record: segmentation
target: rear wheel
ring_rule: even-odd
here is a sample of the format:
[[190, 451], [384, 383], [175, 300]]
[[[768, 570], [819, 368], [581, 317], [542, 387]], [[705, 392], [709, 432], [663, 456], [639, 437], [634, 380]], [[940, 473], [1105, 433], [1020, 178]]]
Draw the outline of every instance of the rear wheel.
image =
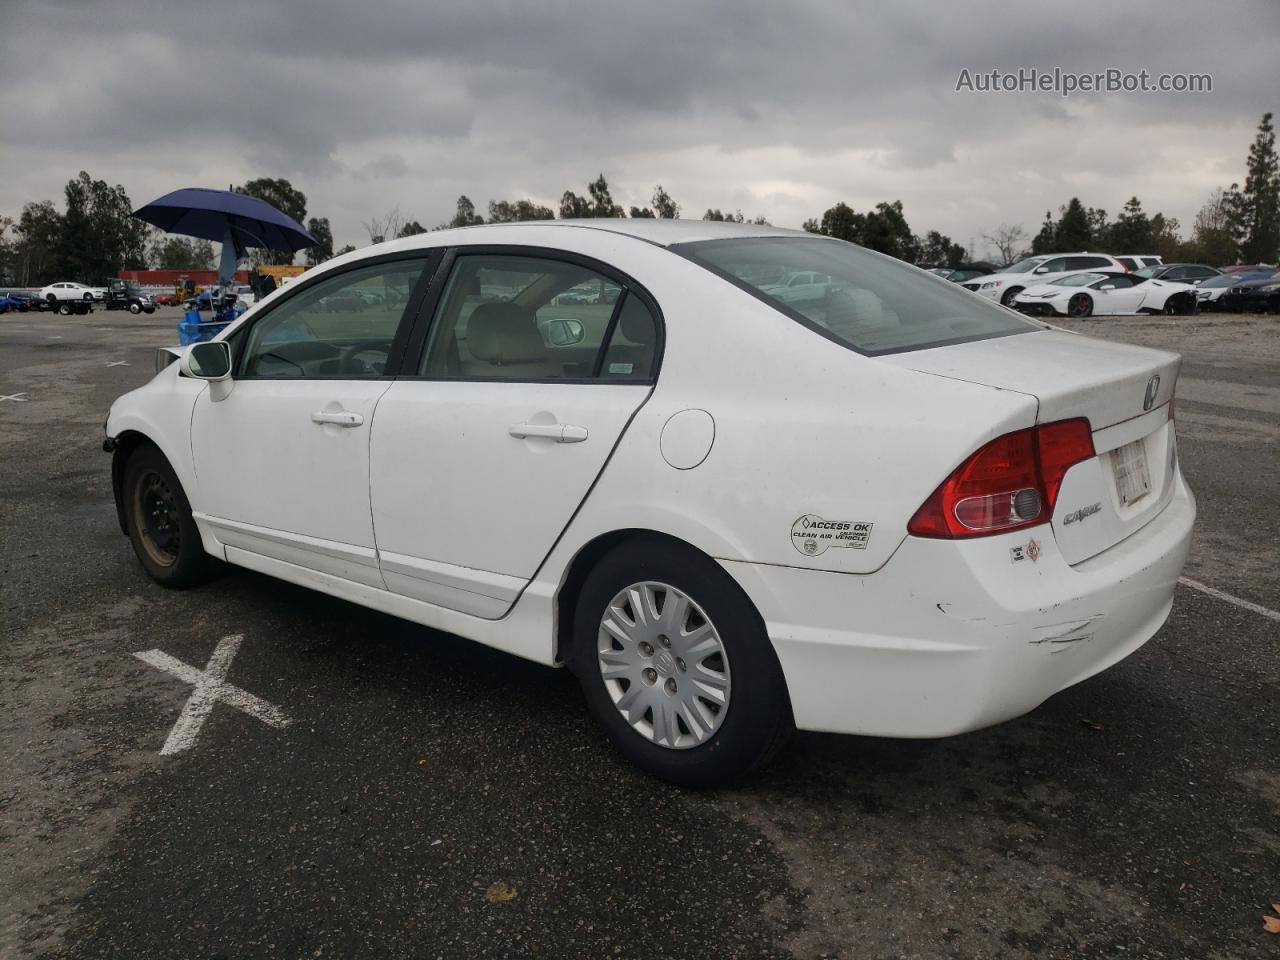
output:
[[1089, 295], [1082, 293], [1078, 293], [1070, 298], [1068, 305], [1068, 315], [1074, 317], [1088, 317], [1092, 315], [1093, 309], [1093, 303], [1092, 299]]
[[57, 306], [57, 313], [64, 316], [72, 314], [72, 307], [67, 303], [59, 303]]
[[186, 496], [171, 466], [157, 448], [147, 445], [138, 448], [129, 458], [124, 469], [124, 493], [128, 532], [135, 552], [147, 573], [161, 585], [177, 588], [194, 585], [208, 573], [211, 563], [205, 551]]
[[655, 541], [628, 543], [605, 556], [588, 575], [577, 604], [571, 661], [591, 711], [618, 749], [632, 762], [654, 776], [685, 786], [703, 787], [734, 780], [767, 761], [791, 729], [790, 709], [781, 670], [761, 619], [748, 598], [725, 571], [703, 555]]

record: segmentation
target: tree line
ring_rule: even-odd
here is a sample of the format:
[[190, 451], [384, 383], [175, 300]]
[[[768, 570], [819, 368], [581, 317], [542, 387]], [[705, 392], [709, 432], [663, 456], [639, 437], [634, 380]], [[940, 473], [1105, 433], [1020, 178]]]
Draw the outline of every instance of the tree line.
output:
[[[1264, 115], [1247, 157], [1245, 181], [1214, 191], [1199, 210], [1185, 240], [1178, 220], [1158, 212], [1148, 215], [1135, 195], [1112, 220], [1104, 209], [1086, 206], [1077, 196], [1060, 206], [1056, 217], [1048, 210], [1038, 232], [1030, 238], [1020, 224], [1003, 224], [981, 237], [988, 247], [985, 255], [1005, 265], [1025, 255], [1088, 250], [1121, 254], [1159, 254], [1163, 259], [1223, 265], [1238, 262], [1275, 263], [1280, 256], [1280, 174], [1271, 112]], [[132, 205], [123, 185], [112, 186], [82, 171], [65, 185], [63, 212], [48, 200], [27, 203], [16, 220], [0, 215], [0, 280], [34, 287], [60, 279], [100, 281], [126, 269], [201, 269], [216, 266], [215, 249], [211, 242], [164, 234], [131, 217]], [[396, 207], [363, 223], [370, 243], [442, 229], [491, 223], [584, 218], [679, 218], [683, 209], [660, 184], [654, 188], [648, 205], [625, 208], [614, 200], [603, 172], [581, 193], [565, 190], [556, 209], [530, 199], [489, 200], [485, 217], [466, 194], [457, 198], [453, 218], [430, 229]], [[861, 213], [841, 201], [802, 225], [806, 231], [850, 241], [919, 266], [954, 266], [974, 256], [974, 251], [933, 229], [919, 235], [911, 231], [900, 200], [881, 202]], [[284, 178], [256, 178], [232, 189], [263, 199], [306, 227], [318, 243], [304, 252], [309, 267], [356, 248], [350, 245], [335, 251], [329, 218], [308, 216], [306, 195]], [[766, 218], [708, 207], [701, 220], [767, 224]], [[257, 263], [292, 263], [291, 253], [257, 250], [250, 252]]]

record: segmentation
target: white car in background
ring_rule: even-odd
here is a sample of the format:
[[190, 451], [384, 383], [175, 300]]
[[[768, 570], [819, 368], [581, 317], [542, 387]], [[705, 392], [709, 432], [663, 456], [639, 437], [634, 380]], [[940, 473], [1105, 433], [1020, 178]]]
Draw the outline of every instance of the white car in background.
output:
[[57, 282], [46, 286], [39, 291], [38, 296], [49, 303], [67, 300], [102, 300], [105, 296], [105, 289], [91, 287], [75, 282]]
[[1037, 315], [1078, 317], [1120, 315], [1143, 313], [1189, 314], [1196, 312], [1196, 285], [1145, 278], [1136, 273], [1095, 271], [1065, 276], [1049, 283], [1029, 287], [1015, 297], [1013, 306], [1020, 311]]
[[[796, 728], [902, 738], [950, 736], [1012, 718], [1133, 653], [1165, 623], [1188, 549], [1196, 507], [1178, 469], [1172, 404], [1180, 361], [1174, 354], [1057, 331], [972, 296], [902, 262], [841, 241], [767, 226], [640, 219], [507, 224], [426, 233], [360, 249], [315, 268], [112, 404], [106, 426], [118, 517], [145, 572], [165, 586], [194, 584], [211, 556], [550, 665], [569, 665], [601, 727], [624, 755], [651, 773], [682, 784], [714, 784], [756, 768]], [[751, 280], [793, 272], [831, 278], [808, 299], [786, 300]], [[385, 295], [367, 310], [326, 312], [324, 300], [374, 288]], [[607, 294], [566, 314], [556, 296], [590, 280]]]
[[1016, 296], [1029, 286], [1045, 283], [1073, 273], [1089, 270], [1103, 270], [1124, 272], [1126, 268], [1115, 258], [1104, 254], [1082, 253], [1039, 255], [1025, 258], [999, 272], [974, 278], [961, 284], [964, 288], [1011, 308]]
[[1115, 255], [1115, 257], [1128, 272], [1136, 271], [1148, 267], [1159, 266], [1163, 264], [1163, 258], [1158, 255]]

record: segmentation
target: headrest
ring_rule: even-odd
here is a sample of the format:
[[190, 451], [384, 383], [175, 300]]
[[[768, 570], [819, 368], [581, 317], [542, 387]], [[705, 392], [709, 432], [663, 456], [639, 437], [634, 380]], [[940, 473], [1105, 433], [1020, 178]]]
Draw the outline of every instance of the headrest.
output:
[[619, 325], [624, 336], [630, 343], [638, 345], [648, 345], [653, 343], [655, 339], [654, 323], [648, 308], [632, 294], [628, 293], [619, 318]]
[[517, 304], [506, 302], [484, 303], [475, 308], [469, 319], [467, 334], [467, 347], [472, 356], [484, 362], [497, 365], [528, 362], [542, 360], [546, 358], [546, 346], [536, 326], [532, 311]]

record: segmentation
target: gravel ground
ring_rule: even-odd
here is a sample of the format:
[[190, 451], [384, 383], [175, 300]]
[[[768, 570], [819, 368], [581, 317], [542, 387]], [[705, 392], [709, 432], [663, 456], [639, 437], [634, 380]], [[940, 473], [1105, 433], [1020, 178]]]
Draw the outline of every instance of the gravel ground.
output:
[[[0, 808], [0, 956], [96, 958], [372, 957], [1276, 958], [1280, 939], [1262, 932], [1262, 916], [1280, 896], [1280, 631], [1274, 619], [1182, 587], [1167, 625], [1151, 643], [1110, 671], [1060, 694], [1026, 717], [967, 737], [918, 742], [801, 734], [760, 778], [730, 790], [688, 793], [642, 778], [616, 757], [589, 720], [570, 676], [257, 575], [232, 569], [199, 590], [167, 592], [145, 578], [115, 520], [100, 426], [112, 399], [150, 377], [153, 345], [172, 342], [176, 315], [0, 316], [0, 396], [0, 451]], [[1092, 335], [1176, 349], [1184, 354], [1177, 409], [1183, 467], [1199, 500], [1200, 518], [1188, 575], [1249, 602], [1280, 610], [1275, 544], [1280, 540], [1280, 318], [1214, 317], [1096, 319], [1064, 324]], [[294, 721], [282, 731], [219, 705], [192, 750], [170, 757], [158, 752], [192, 688], [130, 655], [153, 647], [202, 669], [222, 636], [244, 635], [229, 680], [280, 707]]]

